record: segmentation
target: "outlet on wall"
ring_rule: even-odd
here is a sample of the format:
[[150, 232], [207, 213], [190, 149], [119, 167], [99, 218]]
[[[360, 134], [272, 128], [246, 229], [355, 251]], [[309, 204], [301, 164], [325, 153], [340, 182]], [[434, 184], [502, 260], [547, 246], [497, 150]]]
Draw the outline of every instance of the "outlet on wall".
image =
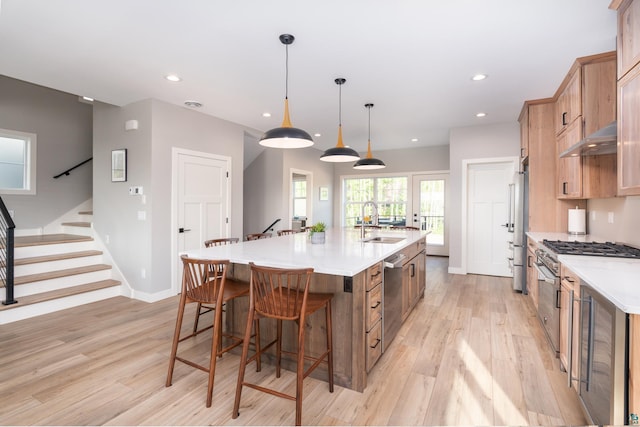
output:
[[146, 270], [147, 269], [143, 268], [141, 270], [141, 277], [142, 279], [146, 278]]

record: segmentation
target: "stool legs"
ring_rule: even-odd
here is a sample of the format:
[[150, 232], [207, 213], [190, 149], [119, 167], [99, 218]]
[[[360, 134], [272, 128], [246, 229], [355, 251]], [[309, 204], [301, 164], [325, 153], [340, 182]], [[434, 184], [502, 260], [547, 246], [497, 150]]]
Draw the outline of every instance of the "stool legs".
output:
[[[248, 315], [247, 323], [245, 333], [238, 376], [234, 406], [232, 416], [233, 419], [237, 418], [239, 414], [239, 406], [246, 367], [249, 348], [249, 341], [251, 333], [251, 326], [254, 322], [255, 318], [255, 326], [257, 331], [259, 331], [259, 320], [255, 316], [254, 310], [250, 309]], [[256, 352], [257, 360], [257, 364], [260, 365], [260, 350], [258, 347]]]

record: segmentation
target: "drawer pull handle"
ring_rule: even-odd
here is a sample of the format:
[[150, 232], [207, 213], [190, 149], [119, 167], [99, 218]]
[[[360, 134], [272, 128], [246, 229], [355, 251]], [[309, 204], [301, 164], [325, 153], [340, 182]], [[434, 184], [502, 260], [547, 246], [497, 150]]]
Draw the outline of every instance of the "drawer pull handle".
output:
[[373, 306], [371, 306], [371, 309], [374, 309], [378, 307], [379, 305], [380, 307], [381, 301], [377, 301], [377, 303]]
[[369, 347], [373, 349], [374, 349], [380, 344], [381, 340], [382, 339], [378, 338], [377, 337], [375, 345], [371, 346]]

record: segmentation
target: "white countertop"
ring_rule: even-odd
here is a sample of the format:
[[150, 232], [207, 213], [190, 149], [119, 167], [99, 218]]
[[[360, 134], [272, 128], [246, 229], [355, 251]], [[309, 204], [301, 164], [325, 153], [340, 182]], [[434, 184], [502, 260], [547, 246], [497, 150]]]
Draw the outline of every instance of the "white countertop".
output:
[[[640, 314], [640, 260], [636, 259], [616, 258], [593, 256], [571, 255], [558, 255], [558, 261], [576, 274], [589, 285], [609, 300], [621, 310], [630, 314]], [[591, 235], [570, 235], [566, 233], [527, 232], [529, 237], [541, 244], [544, 239], [551, 240], [574, 241], [590, 241], [604, 242], [608, 240]]]
[[346, 276], [354, 276], [374, 264], [383, 260], [396, 252], [425, 237], [430, 232], [409, 230], [367, 230], [366, 238], [374, 236], [404, 237], [405, 239], [397, 243], [369, 243], [361, 241], [360, 231], [352, 228], [331, 228], [326, 231], [326, 242], [322, 244], [312, 244], [307, 233], [300, 233], [257, 240], [222, 246], [183, 251], [191, 257], [202, 259], [227, 259], [233, 263], [246, 264], [253, 262], [259, 265], [283, 268], [292, 268], [311, 267], [318, 273]]
[[640, 260], [636, 259], [614, 258], [609, 258], [593, 256], [558, 255], [558, 261], [570, 269], [588, 284], [609, 300], [621, 310], [631, 314], [640, 314]]

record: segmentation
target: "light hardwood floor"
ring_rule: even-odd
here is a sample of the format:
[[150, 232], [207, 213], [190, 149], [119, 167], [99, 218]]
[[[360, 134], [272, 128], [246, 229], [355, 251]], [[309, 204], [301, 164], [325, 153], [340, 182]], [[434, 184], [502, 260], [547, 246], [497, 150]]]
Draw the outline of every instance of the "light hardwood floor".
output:
[[[472, 275], [447, 275], [447, 258], [429, 257], [426, 293], [370, 376], [368, 388], [362, 393], [338, 387], [330, 394], [326, 382], [307, 377], [304, 388], [303, 423], [314, 425], [554, 425], [585, 424], [576, 396], [568, 389], [528, 299], [512, 291], [509, 279]], [[120, 297], [48, 315], [0, 326], [0, 425], [291, 425], [294, 421], [294, 403], [245, 388], [238, 419], [231, 418], [239, 358], [234, 354], [226, 354], [218, 362], [212, 408], [205, 408], [206, 374], [182, 364], [177, 363], [172, 387], [164, 387], [171, 341], [177, 307], [177, 297], [151, 304]], [[276, 381], [273, 366], [263, 365], [262, 373], [247, 368], [247, 378], [261, 377], [291, 393], [295, 385], [293, 373], [285, 371], [281, 379]], [[210, 339], [203, 334], [180, 347], [189, 355], [204, 362], [210, 349]], [[191, 319], [194, 312], [192, 307], [184, 319]]]

